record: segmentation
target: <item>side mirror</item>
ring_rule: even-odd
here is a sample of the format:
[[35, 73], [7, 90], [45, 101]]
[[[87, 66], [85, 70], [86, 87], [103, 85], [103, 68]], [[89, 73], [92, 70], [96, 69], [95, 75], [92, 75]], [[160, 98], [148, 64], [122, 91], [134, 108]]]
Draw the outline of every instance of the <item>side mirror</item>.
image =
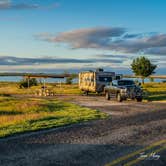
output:
[[141, 86], [141, 85], [140, 81], [138, 85]]

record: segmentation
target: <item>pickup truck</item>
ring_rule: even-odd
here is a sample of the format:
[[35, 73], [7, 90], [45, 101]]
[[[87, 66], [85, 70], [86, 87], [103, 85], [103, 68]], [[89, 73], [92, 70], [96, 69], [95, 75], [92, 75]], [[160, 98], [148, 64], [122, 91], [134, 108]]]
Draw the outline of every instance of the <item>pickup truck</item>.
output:
[[113, 80], [111, 84], [111, 85], [105, 87], [104, 90], [105, 96], [107, 100], [109, 100], [116, 97], [117, 101], [122, 102], [124, 100], [129, 99], [133, 99], [133, 100], [135, 99], [139, 102], [141, 102], [143, 97], [143, 92], [140, 86], [135, 84], [136, 83], [132, 80], [125, 80], [121, 79], [123, 80]]

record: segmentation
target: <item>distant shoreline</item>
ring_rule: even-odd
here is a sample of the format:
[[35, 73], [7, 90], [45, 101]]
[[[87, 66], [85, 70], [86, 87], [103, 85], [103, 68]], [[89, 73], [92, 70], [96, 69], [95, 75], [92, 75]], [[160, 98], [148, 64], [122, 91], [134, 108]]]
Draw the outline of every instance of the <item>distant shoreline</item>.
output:
[[[6, 76], [8, 77], [4, 76], [2, 77], [0, 77], [0, 82], [18, 82], [24, 78], [21, 76]], [[65, 83], [65, 79], [53, 78], [46, 78], [45, 77], [45, 82], [52, 83], [58, 83], [62, 82], [60, 83]], [[162, 82], [165, 80], [158, 79], [154, 79], [154, 82]], [[139, 80], [137, 81], [141, 82], [141, 79], [139, 78], [134, 78], [134, 80]], [[148, 77], [147, 79], [146, 77], [145, 82], [151, 82]], [[75, 78], [74, 83], [78, 83], [78, 79], [76, 79]], [[44, 80], [43, 78], [39, 79], [38, 80], [43, 82]]]

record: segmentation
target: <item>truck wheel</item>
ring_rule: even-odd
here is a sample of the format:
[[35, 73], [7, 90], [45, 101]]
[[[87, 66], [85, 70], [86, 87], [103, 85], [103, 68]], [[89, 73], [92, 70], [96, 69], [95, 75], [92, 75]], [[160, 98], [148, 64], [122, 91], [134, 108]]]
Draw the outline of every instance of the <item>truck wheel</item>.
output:
[[105, 96], [106, 100], [110, 100], [110, 96], [109, 92], [106, 92]]
[[117, 100], [118, 102], [122, 102], [122, 98], [119, 92], [117, 95]]
[[142, 98], [136, 98], [137, 102], [142, 102]]

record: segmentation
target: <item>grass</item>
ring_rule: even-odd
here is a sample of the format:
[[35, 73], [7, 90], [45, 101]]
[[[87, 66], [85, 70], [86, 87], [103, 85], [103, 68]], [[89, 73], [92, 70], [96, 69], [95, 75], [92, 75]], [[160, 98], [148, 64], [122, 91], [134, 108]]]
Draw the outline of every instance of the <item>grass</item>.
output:
[[3, 137], [19, 133], [38, 130], [55, 127], [67, 125], [86, 121], [91, 120], [102, 118], [106, 118], [108, 116], [107, 115], [99, 111], [83, 107], [70, 103], [62, 101], [34, 98], [28, 98], [24, 99], [12, 97], [1, 96], [0, 99], [0, 137]]
[[149, 101], [166, 101], [166, 83], [157, 83], [153, 82], [155, 83], [146, 83], [143, 85], [143, 89], [145, 93], [145, 99]]
[[[10, 95], [8, 96], [15, 94], [34, 94], [39, 90], [40, 90], [43, 85], [34, 86], [28, 89], [20, 89], [18, 83], [6, 82], [0, 82], [0, 94], [1, 96], [4, 95], [2, 96], [6, 95]], [[82, 93], [79, 89], [77, 84], [68, 85], [64, 84], [52, 83], [47, 83], [46, 85], [47, 89], [48, 89], [55, 93], [56, 94], [80, 94]]]
[[[144, 94], [144, 99], [150, 101], [162, 101], [166, 100], [166, 83], [158, 83], [152, 82], [154, 83], [145, 83], [143, 86]], [[4, 82], [0, 82], [0, 96], [10, 96], [14, 94], [34, 94], [39, 90], [40, 90], [42, 85], [32, 87], [28, 89], [20, 89], [18, 83]], [[52, 90], [50, 91], [55, 93], [53, 94], [80, 94], [82, 93], [79, 89], [77, 84], [68, 85], [64, 84], [50, 83], [46, 83], [47, 89]]]
[[58, 94], [80, 94], [83, 93], [79, 90], [78, 85], [79, 84], [73, 84], [69, 85], [63, 84], [59, 85], [61, 84], [48, 84], [47, 88], [48, 86], [48, 90], [49, 88], [54, 92]]
[[[31, 98], [26, 95], [29, 94], [34, 94], [36, 90], [40, 89], [42, 85], [28, 89], [20, 89], [17, 83], [10, 83], [4, 82], [0, 84], [0, 137], [3, 137], [19, 133], [38, 130], [55, 127], [67, 125], [86, 121], [96, 119], [102, 118], [106, 118], [107, 115], [99, 111], [83, 107], [70, 103], [66, 101], [59, 101], [55, 99], [41, 98]], [[143, 87], [145, 94], [145, 99], [149, 101], [166, 101], [166, 83], [144, 83]], [[79, 89], [77, 84], [70, 85], [60, 84], [62, 85], [57, 84], [53, 84], [49, 83], [51, 84], [47, 84], [47, 88], [52, 90], [57, 94], [79, 94], [81, 93]], [[14, 97], [14, 94], [19, 94], [20, 97]], [[21, 94], [23, 96], [21, 99]]]

